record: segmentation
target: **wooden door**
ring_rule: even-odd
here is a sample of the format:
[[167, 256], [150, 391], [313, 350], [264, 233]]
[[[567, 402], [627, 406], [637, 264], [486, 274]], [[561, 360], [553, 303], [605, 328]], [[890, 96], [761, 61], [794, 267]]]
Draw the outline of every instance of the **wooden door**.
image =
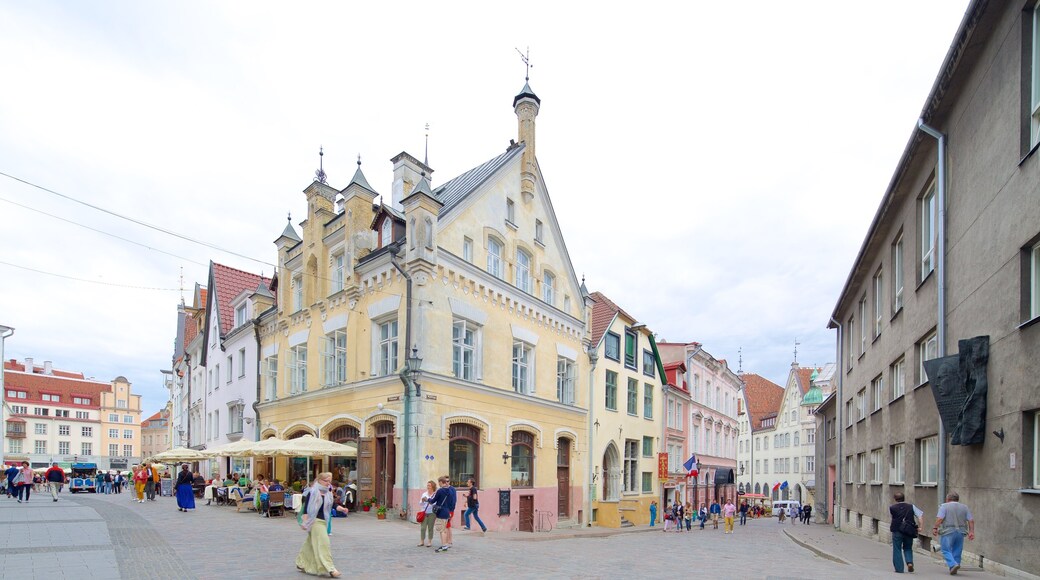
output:
[[392, 505], [393, 499], [393, 492], [396, 480], [396, 447], [391, 436], [385, 437], [385, 453], [383, 463], [383, 500], [380, 505]]
[[534, 499], [533, 495], [521, 495], [519, 498], [519, 531], [534, 532]]
[[374, 463], [375, 455], [375, 438], [358, 438], [357, 474], [358, 496], [359, 500], [366, 500], [375, 495], [375, 477], [374, 479], [375, 467]]
[[570, 471], [569, 467], [570, 457], [570, 440], [561, 438], [558, 442], [557, 465], [558, 493], [558, 519], [564, 519], [569, 517], [570, 497]]

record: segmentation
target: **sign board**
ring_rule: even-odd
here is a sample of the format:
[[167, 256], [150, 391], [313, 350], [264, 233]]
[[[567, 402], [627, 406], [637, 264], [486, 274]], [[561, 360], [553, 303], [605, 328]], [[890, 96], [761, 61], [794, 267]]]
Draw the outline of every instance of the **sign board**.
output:
[[170, 478], [164, 478], [160, 480], [160, 496], [173, 496], [173, 480]]
[[668, 453], [662, 452], [658, 454], [658, 475], [659, 479], [663, 480], [667, 480], [669, 476]]
[[498, 494], [499, 503], [498, 516], [509, 516], [511, 513], [511, 490], [499, 490]]

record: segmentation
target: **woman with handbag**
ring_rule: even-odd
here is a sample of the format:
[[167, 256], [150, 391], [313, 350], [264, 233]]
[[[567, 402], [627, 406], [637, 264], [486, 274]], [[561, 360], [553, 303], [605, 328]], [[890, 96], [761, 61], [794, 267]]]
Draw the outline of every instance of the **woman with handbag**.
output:
[[431, 501], [436, 492], [437, 487], [434, 481], [431, 480], [427, 482], [426, 488], [420, 499], [420, 508], [417, 514], [417, 521], [420, 525], [420, 543], [417, 547], [432, 547], [432, 540], [434, 536], [434, 526], [436, 518], [432, 514], [433, 508]]

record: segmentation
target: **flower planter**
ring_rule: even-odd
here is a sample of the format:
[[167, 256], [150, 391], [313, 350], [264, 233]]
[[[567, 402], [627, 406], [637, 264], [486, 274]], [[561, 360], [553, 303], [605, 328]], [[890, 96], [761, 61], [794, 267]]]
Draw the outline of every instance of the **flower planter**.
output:
[[365, 512], [369, 512], [371, 508], [372, 507], [368, 505], [364, 505], [363, 504], [362, 509]]
[[385, 512], [383, 513], [377, 513], [377, 519], [384, 520], [386, 519], [386, 515]]

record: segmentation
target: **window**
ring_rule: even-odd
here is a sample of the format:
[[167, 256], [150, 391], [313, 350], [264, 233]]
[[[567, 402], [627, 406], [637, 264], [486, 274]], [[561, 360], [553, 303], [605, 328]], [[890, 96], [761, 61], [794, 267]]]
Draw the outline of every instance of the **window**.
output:
[[289, 393], [293, 395], [306, 392], [307, 384], [307, 347], [305, 343], [289, 348], [287, 365], [289, 388]]
[[235, 308], [235, 328], [239, 327], [243, 325], [247, 322], [247, 303], [244, 303]]
[[231, 383], [233, 376], [233, 357], [228, 355], [226, 363], [226, 372], [225, 379], [227, 384]]
[[890, 446], [891, 460], [890, 482], [894, 484], [900, 484], [904, 483], [905, 477], [905, 444], [901, 443]]
[[69, 436], [70, 434], [70, 426], [68, 425], [59, 425], [59, 428], [58, 435], [63, 436]]
[[502, 257], [502, 244], [493, 238], [489, 238], [487, 244], [487, 269], [488, 273], [497, 278], [502, 278], [502, 267], [501, 263]]
[[229, 406], [228, 417], [228, 433], [243, 433], [243, 413], [244, 409], [242, 405], [237, 404]]
[[565, 295], [564, 297], [563, 304], [563, 309], [565, 312], [569, 312], [571, 308], [571, 304], [570, 297]]
[[66, 418], [70, 416], [68, 410], [59, 409], [55, 409], [55, 416], [58, 417], [66, 417]]
[[676, 411], [675, 428], [680, 431], [684, 430], [684, 404], [680, 401], [676, 401]]
[[535, 219], [535, 240], [540, 243], [544, 244], [543, 233], [543, 223], [539, 220]]
[[795, 457], [794, 459], [793, 457], [793, 469], [792, 473], [796, 474], [801, 472], [799, 468], [799, 457]]
[[903, 270], [903, 260], [904, 244], [902, 235], [900, 235], [893, 244], [892, 255], [893, 300], [892, 306], [893, 312], [899, 311], [903, 306], [904, 277]]
[[507, 198], [506, 203], [506, 221], [510, 224], [516, 225], [515, 208], [515, 204], [512, 200]]
[[864, 294], [859, 303], [859, 317], [861, 321], [860, 328], [860, 335], [859, 356], [865, 354], [866, 350], [868, 337], [867, 324], [867, 299]]
[[108, 437], [114, 439], [119, 438], [119, 429], [109, 429], [108, 432]]
[[936, 358], [938, 354], [937, 335], [933, 332], [919, 342], [917, 346], [918, 354], [918, 384], [922, 385], [929, 381], [925, 370], [924, 361]]
[[512, 487], [531, 487], [533, 483], [533, 449], [534, 435], [525, 431], [514, 431], [512, 435], [511, 464], [511, 481]]
[[118, 455], [118, 451], [119, 447], [118, 444], [109, 444], [109, 456], [112, 457], [117, 457]]
[[920, 461], [919, 466], [919, 483], [924, 484], [936, 484], [938, 472], [937, 460], [938, 452], [938, 436], [934, 436], [918, 440], [918, 453]]
[[123, 456], [126, 457], [132, 457], [133, 455], [133, 445], [123, 445]]
[[473, 240], [468, 237], [464, 237], [463, 241], [462, 252], [462, 257], [466, 262], [473, 263]]
[[1033, 421], [1033, 440], [1032, 461], [1033, 465], [1032, 476], [1032, 489], [1040, 489], [1040, 411], [1032, 413]]
[[557, 398], [559, 402], [566, 404], [573, 405], [575, 401], [574, 396], [574, 387], [576, 367], [575, 361], [562, 357], [558, 357], [557, 372]]
[[847, 323], [846, 343], [846, 350], [848, 357], [848, 370], [852, 369], [855, 358], [854, 347], [854, 335], [855, 321], [854, 317], [850, 317]]
[[906, 390], [905, 383], [905, 359], [901, 358], [891, 365], [892, 396], [893, 400], [904, 395]]
[[[214, 389], [219, 389], [220, 371], [220, 366], [215, 364], [214, 376], [213, 374], [214, 384]], [[117, 402], [117, 407], [120, 407], [119, 402]]]
[[649, 436], [644, 436], [643, 439], [642, 449], [642, 453], [643, 457], [653, 457], [653, 448], [654, 438]]
[[794, 446], [798, 446], [800, 445], [799, 440], [800, 433], [796, 430], [793, 434], [793, 444]]
[[1030, 148], [1040, 140], [1040, 3], [1033, 10], [1031, 21], [1032, 27], [1032, 35], [1030, 49], [1031, 58], [1030, 99], [1029, 103], [1030, 123], [1030, 138], [1029, 142]]
[[625, 439], [624, 456], [623, 487], [623, 492], [636, 492], [640, 489], [637, 486], [638, 462], [638, 450], [639, 442], [631, 439]]
[[81, 445], [81, 450], [80, 455], [84, 455], [88, 456], [92, 455], [92, 443], [88, 442], [82, 442]]
[[654, 386], [648, 383], [644, 383], [643, 412], [643, 417], [652, 420], [653, 416]]
[[450, 442], [448, 455], [449, 467], [449, 476], [453, 485], [464, 487], [468, 478], [473, 478], [479, 487], [479, 470], [481, 432], [479, 428], [464, 423], [457, 423], [450, 426]]
[[265, 364], [266, 400], [274, 400], [277, 396], [278, 364], [278, 358], [276, 354], [265, 359]]
[[7, 392], [7, 397], [12, 399], [16, 398], [20, 399], [24, 399], [27, 397], [27, 393], [24, 391], [10, 390], [10, 388]]
[[871, 384], [871, 412], [881, 409], [883, 390], [883, 377], [880, 375], [874, 379]]
[[119, 422], [119, 415], [117, 414], [109, 414], [108, 417], [108, 422]]
[[692, 398], [694, 402], [700, 402], [700, 374], [692, 374]]
[[324, 383], [326, 386], [346, 384], [347, 337], [345, 331], [334, 331], [326, 335], [324, 343], [325, 351], [323, 356], [324, 374]]
[[866, 483], [867, 479], [868, 470], [867, 457], [866, 453], [859, 453], [857, 456], [857, 461], [859, 469], [858, 474], [858, 483], [862, 484]]
[[609, 410], [617, 410], [617, 380], [618, 376], [616, 372], [608, 370], [605, 370], [605, 408]]
[[883, 274], [880, 268], [873, 278], [874, 322], [874, 338], [880, 336], [881, 332], [883, 293]]
[[637, 369], [638, 362], [636, 356], [638, 338], [636, 332], [627, 328], [625, 331], [625, 366], [632, 369]]
[[512, 384], [515, 392], [529, 395], [533, 394], [533, 384], [534, 366], [533, 347], [525, 342], [516, 340], [513, 344], [512, 357]]
[[452, 329], [453, 349], [453, 373], [458, 378], [471, 381], [476, 379], [477, 357], [477, 348], [479, 328], [471, 322], [463, 320], [454, 320]]
[[648, 493], [652, 493], [653, 489], [653, 472], [642, 472], [642, 491], [644, 494]]
[[882, 483], [882, 461], [881, 448], [870, 451], [871, 475], [870, 483], [874, 484], [878, 484]]
[[935, 268], [936, 222], [937, 209], [936, 204], [936, 186], [934, 180], [921, 200], [920, 211], [921, 220], [920, 229], [920, 244], [921, 250], [920, 273], [920, 280], [924, 280]]
[[92, 437], [92, 427], [84, 426], [82, 427], [81, 428], [81, 436], [84, 437]]
[[215, 410], [211, 415], [212, 421], [210, 437], [211, 439], [215, 439], [219, 437], [219, 410]]
[[246, 372], [246, 352], [244, 347], [239, 350], [239, 374], [238, 372], [240, 378], [244, 377]]
[[1025, 263], [1023, 268], [1023, 272], [1026, 283], [1023, 293], [1023, 300], [1026, 304], [1025, 315], [1023, 318], [1027, 321], [1040, 317], [1040, 241], [1030, 248], [1025, 249], [1024, 254]]
[[811, 456], [805, 456], [804, 460], [805, 468], [806, 473], [815, 473], [815, 457], [810, 455]]
[[676, 421], [675, 410], [675, 401], [668, 397], [667, 404], [667, 409], [666, 426], [673, 429]]
[[43, 423], [34, 423], [34, 434], [39, 435], [47, 435], [47, 424]]
[[655, 367], [656, 369], [655, 359], [653, 353], [648, 350], [643, 350], [643, 367], [642, 371], [645, 376], [656, 377]]
[[395, 319], [380, 323], [378, 327], [379, 331], [378, 366], [379, 376], [384, 376], [389, 375], [397, 371], [398, 367], [398, 320]]
[[604, 353], [607, 359], [608, 358], [615, 361], [620, 361], [620, 338], [618, 334], [609, 331], [605, 336], [604, 341]]
[[638, 380], [629, 377], [627, 387], [627, 411], [629, 415], [637, 416], [638, 410]]
[[59, 395], [43, 394], [42, 396], [42, 400], [45, 401], [56, 402], [60, 402], [60, 398]]
[[346, 261], [344, 252], [338, 252], [331, 257], [331, 288], [333, 294], [344, 289], [345, 283], [345, 269]]
[[515, 285], [519, 289], [527, 294], [531, 294], [531, 278], [530, 274], [531, 262], [531, 256], [519, 248], [516, 253]]
[[856, 417], [857, 421], [863, 419], [867, 415], [866, 408], [866, 389], [864, 388], [859, 390], [856, 396], [856, 410], [857, 414]]
[[125, 439], [133, 439], [134, 435], [133, 431], [128, 429], [124, 429], [122, 433], [122, 438]]
[[380, 247], [387, 247], [393, 240], [393, 223], [391, 217], [387, 216], [382, 222], [380, 236]]
[[291, 277], [292, 307], [292, 311], [295, 312], [302, 310], [303, 306], [303, 279], [302, 274], [298, 274]]
[[543, 283], [542, 287], [543, 293], [543, 301], [550, 305], [554, 305], [555, 299], [555, 276], [546, 270], [543, 274]]
[[807, 445], [811, 445], [815, 444], [815, 429], [807, 429], [806, 434], [805, 441]]
[[47, 442], [42, 440], [35, 440], [34, 443], [34, 453], [39, 454], [47, 454]]

